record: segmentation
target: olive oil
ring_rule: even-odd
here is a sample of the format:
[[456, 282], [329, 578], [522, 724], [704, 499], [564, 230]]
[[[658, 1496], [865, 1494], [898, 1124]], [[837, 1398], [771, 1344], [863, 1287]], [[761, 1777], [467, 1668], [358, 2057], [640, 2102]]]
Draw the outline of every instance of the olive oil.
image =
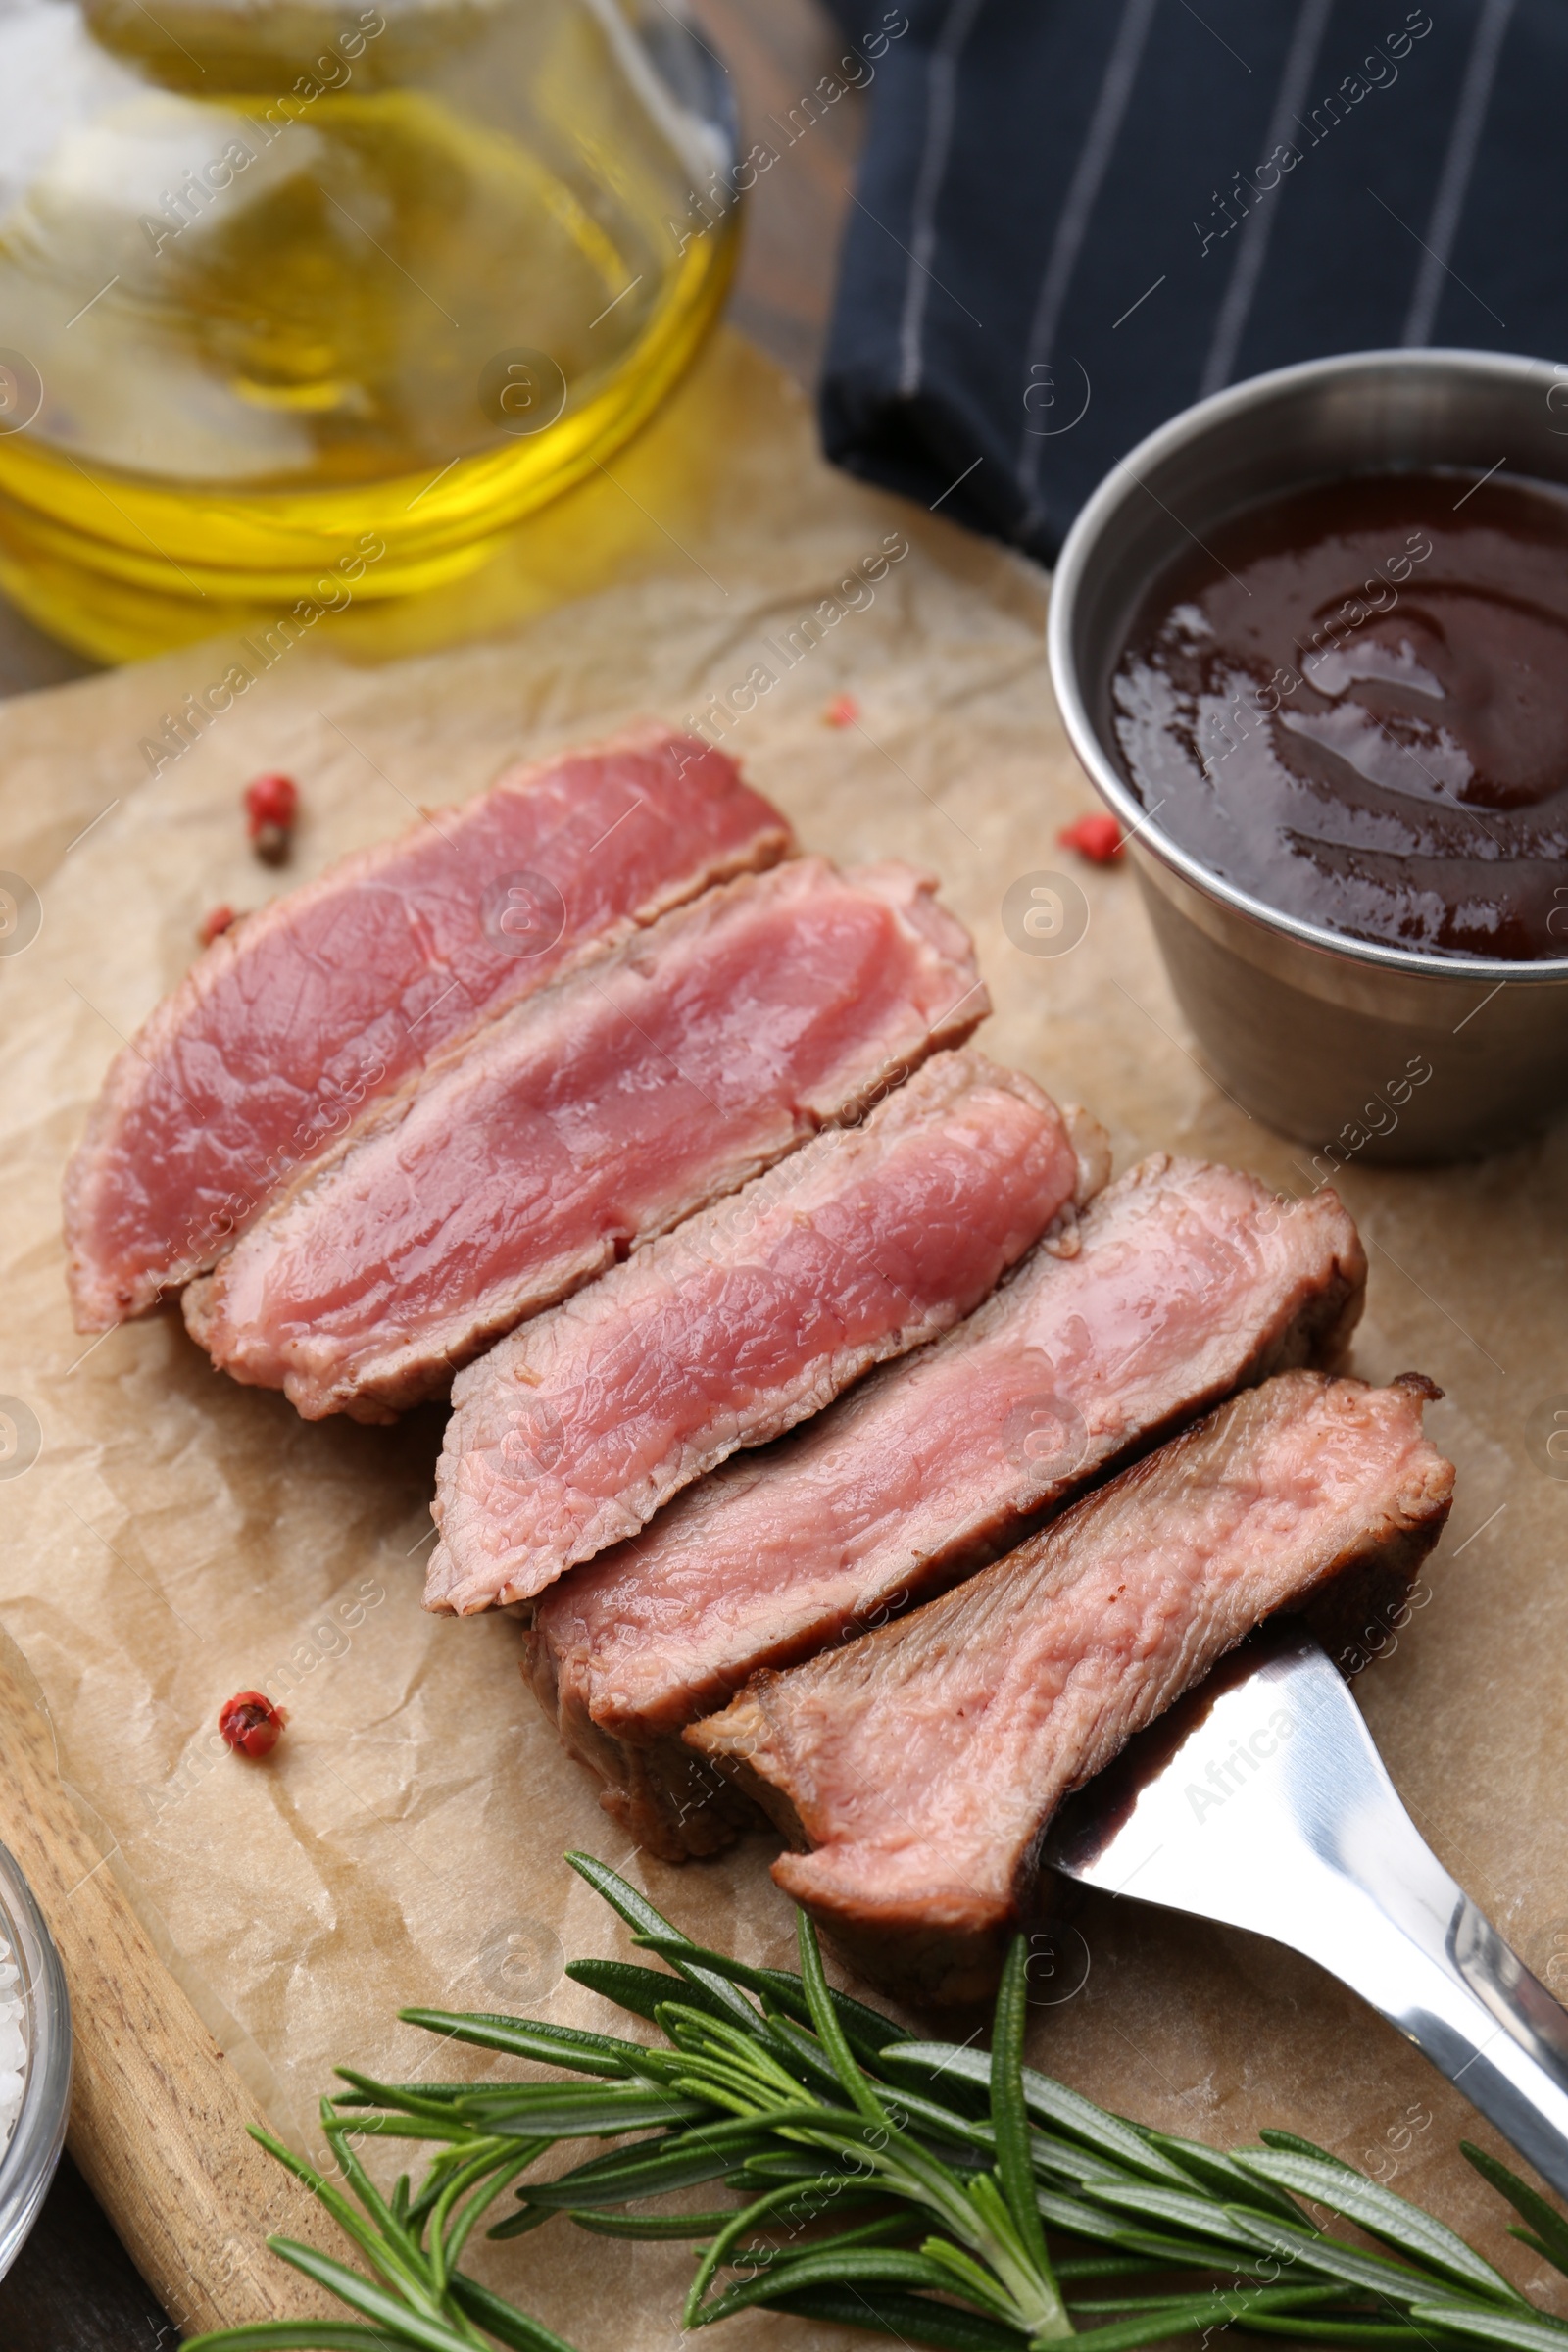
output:
[[33, 153], [0, 162], [0, 581], [45, 628], [102, 659], [123, 659], [268, 617], [317, 595], [345, 555], [369, 553], [353, 594], [391, 606], [475, 571], [510, 525], [586, 474], [643, 422], [694, 355], [721, 298], [733, 246], [726, 133], [671, 23], [662, 59], [612, 0], [408, 0], [314, 9], [290, 0], [139, 8], [134, 0], [97, 0], [80, 15], [39, 6], [0, 24], [0, 78], [28, 67], [15, 27], [31, 31], [30, 70], [50, 97]]

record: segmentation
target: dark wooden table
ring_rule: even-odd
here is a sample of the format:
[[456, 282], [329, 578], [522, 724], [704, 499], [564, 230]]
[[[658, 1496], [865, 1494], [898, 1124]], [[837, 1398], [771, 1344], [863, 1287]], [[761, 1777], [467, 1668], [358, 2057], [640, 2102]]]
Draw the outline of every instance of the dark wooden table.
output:
[[[823, 341], [840, 227], [861, 131], [860, 100], [853, 91], [791, 146], [784, 126], [843, 45], [814, 0], [695, 0], [696, 20], [731, 73], [742, 117], [743, 148], [767, 137], [781, 152], [780, 164], [760, 179], [752, 199], [742, 261], [727, 312], [731, 321], [808, 384], [814, 379]], [[0, 2289], [0, 2352], [157, 2352], [177, 2342], [177, 2331], [154, 2302], [68, 2156], [32, 2234]], [[91, 664], [43, 636], [0, 598], [0, 696], [57, 684], [88, 673]]]

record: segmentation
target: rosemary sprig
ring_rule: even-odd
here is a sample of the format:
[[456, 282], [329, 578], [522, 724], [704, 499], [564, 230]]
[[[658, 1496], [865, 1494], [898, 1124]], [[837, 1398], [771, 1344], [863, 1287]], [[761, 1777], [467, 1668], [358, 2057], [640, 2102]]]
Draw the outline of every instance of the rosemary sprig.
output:
[[[186, 2352], [571, 2352], [569, 2345], [460, 2268], [466, 2245], [511, 2186], [517, 2210], [488, 2226], [492, 2239], [522, 2235], [562, 2215], [598, 2234], [697, 2240], [698, 2260], [682, 2325], [696, 2329], [759, 2305], [959, 2352], [1039, 2352], [1087, 2328], [1097, 2352], [1202, 2338], [1228, 2325], [1310, 2343], [1464, 2352], [1477, 2345], [1568, 2352], [1568, 2325], [1543, 2311], [1446, 2227], [1308, 2141], [1281, 2132], [1229, 2154], [1137, 2125], [1023, 2065], [1025, 1946], [1014, 1943], [998, 1997], [990, 2053], [920, 2040], [828, 1985], [811, 1923], [799, 1917], [800, 1974], [757, 1968], [695, 1944], [601, 1862], [567, 1856], [664, 1968], [582, 1960], [568, 1974], [661, 2032], [656, 2044], [514, 2017], [406, 2009], [405, 2020], [496, 2054], [549, 2067], [569, 2079], [385, 2083], [346, 2067], [320, 2117], [343, 2185], [328, 2180], [266, 2133], [256, 2136], [318, 2197], [367, 2264], [364, 2272], [292, 2240], [271, 2239], [273, 2250], [359, 2315], [350, 2322], [264, 2322], [196, 2338]], [[1568, 2276], [1568, 2220], [1497, 2160], [1463, 2142], [1465, 2156], [1523, 2219], [1512, 2234]], [[410, 2139], [434, 2149], [417, 2191], [405, 2174], [385, 2197], [355, 2153], [359, 2140]], [[624, 2211], [717, 2181], [736, 2201], [704, 2211]], [[550, 2178], [538, 2169], [549, 2151], [576, 2140], [617, 2143]], [[1319, 2227], [1308, 2207], [1326, 2208], [1364, 2233], [1353, 2241]]]

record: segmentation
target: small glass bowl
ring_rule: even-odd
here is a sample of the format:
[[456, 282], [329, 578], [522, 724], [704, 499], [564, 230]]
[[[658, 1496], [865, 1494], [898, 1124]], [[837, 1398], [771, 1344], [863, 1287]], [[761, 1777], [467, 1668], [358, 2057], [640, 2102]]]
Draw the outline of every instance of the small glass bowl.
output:
[[0, 1929], [18, 1966], [26, 2016], [27, 2054], [21, 2109], [9, 2142], [0, 2153], [0, 2278], [9, 2270], [32, 2226], [58, 2165], [66, 2133], [71, 2088], [73, 2038], [68, 1992], [58, 1952], [21, 1869], [8, 1849], [0, 1844]]

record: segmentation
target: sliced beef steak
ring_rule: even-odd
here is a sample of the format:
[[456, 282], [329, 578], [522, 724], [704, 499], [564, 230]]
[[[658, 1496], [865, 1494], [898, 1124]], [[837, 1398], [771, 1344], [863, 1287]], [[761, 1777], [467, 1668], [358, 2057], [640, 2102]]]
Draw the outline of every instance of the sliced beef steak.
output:
[[643, 1536], [570, 1575], [541, 1602], [529, 1641], [529, 1675], [564, 1741], [610, 1782], [603, 1802], [631, 1833], [667, 1858], [712, 1850], [733, 1836], [734, 1806], [704, 1807], [714, 1787], [676, 1747], [681, 1727], [722, 1705], [759, 1668], [786, 1666], [877, 1625], [1013, 1544], [1068, 1494], [1204, 1411], [1239, 1386], [1291, 1364], [1332, 1362], [1361, 1307], [1366, 1262], [1352, 1223], [1331, 1192], [1288, 1207], [1251, 1177], [1220, 1166], [1157, 1156], [1133, 1169], [1096, 1199], [1076, 1227], [1074, 1256], [1038, 1250], [978, 1311], [911, 1362], [888, 1367], [778, 1447], [732, 1462], [663, 1511]]
[[1242, 1396], [1075, 1505], [1008, 1557], [896, 1624], [783, 1674], [763, 1674], [727, 1709], [685, 1734], [700, 1753], [741, 1774], [806, 1852], [780, 1857], [773, 1877], [868, 1969], [941, 2001], [976, 1996], [990, 1985], [1007, 1936], [1026, 1910], [1041, 1838], [1055, 1808], [1271, 1613], [1326, 1611], [1334, 1627], [1344, 1623], [1347, 1586], [1407, 1584], [1447, 1518], [1454, 1471], [1421, 1433], [1422, 1399], [1440, 1393], [1417, 1374], [1381, 1388], [1297, 1370]]
[[453, 1043], [580, 959], [727, 876], [772, 863], [792, 846], [787, 821], [744, 784], [730, 759], [694, 739], [650, 726], [605, 744], [508, 771], [489, 791], [332, 868], [219, 937], [113, 1063], [64, 1188], [69, 1278], [78, 1328], [98, 1331], [142, 1311], [215, 1261], [288, 1178], [340, 1137], [367, 1102], [388, 1094]]
[[829, 1130], [730, 1199], [704, 1211], [503, 1341], [458, 1378], [434, 1504], [443, 1539], [430, 1572], [425, 1605], [462, 1612], [535, 1595], [570, 1566], [636, 1533], [672, 1494], [733, 1452], [773, 1439], [819, 1410], [869, 1367], [930, 1341], [977, 1305], [1001, 1277], [1087, 1190], [1070, 1124], [1031, 1081], [962, 1050], [937, 1055], [858, 1126]]
[[525, 1316], [558, 1300], [638, 1245], [749, 1180], [825, 1125], [857, 1111], [943, 1044], [963, 1038], [988, 1008], [966, 933], [935, 904], [931, 879], [891, 863], [844, 877], [822, 859], [803, 859], [718, 887], [525, 1002], [429, 1069], [255, 1222], [217, 1270], [186, 1292], [186, 1321], [220, 1365], [251, 1384], [284, 1388], [305, 1418], [342, 1411], [376, 1421], [449, 1386], [453, 1372]]

